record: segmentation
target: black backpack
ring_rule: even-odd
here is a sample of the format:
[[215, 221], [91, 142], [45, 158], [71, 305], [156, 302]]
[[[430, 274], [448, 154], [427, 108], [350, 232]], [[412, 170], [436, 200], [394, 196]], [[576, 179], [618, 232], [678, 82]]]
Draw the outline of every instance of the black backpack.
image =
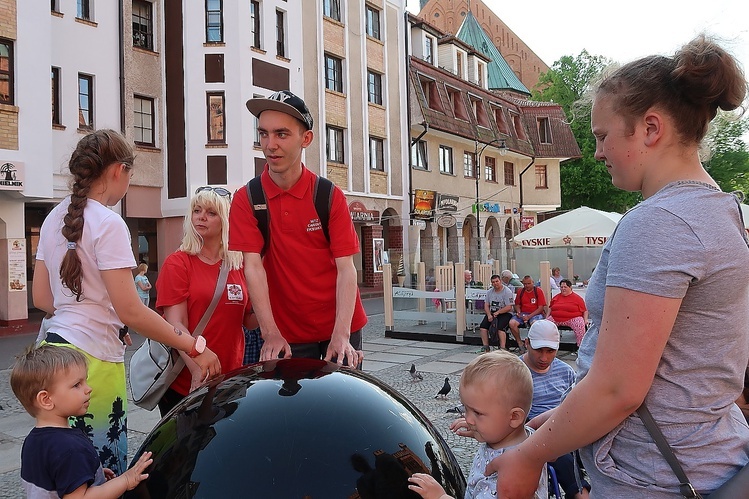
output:
[[[258, 227], [264, 239], [264, 244], [261, 256], [266, 253], [269, 243], [269, 234], [270, 214], [267, 208], [265, 192], [262, 185], [260, 176], [257, 176], [246, 183], [246, 191], [255, 217], [257, 221]], [[313, 202], [325, 236], [327, 241], [330, 242], [329, 229], [330, 208], [332, 204], [333, 190], [333, 184], [329, 179], [322, 177], [316, 175], [315, 185], [313, 193]]]

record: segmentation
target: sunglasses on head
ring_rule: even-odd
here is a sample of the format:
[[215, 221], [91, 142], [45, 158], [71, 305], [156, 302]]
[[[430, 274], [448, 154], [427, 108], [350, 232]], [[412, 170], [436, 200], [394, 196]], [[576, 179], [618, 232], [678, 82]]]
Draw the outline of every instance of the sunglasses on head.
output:
[[221, 196], [229, 197], [231, 196], [231, 192], [225, 188], [221, 187], [203, 186], [196, 189], [195, 194], [205, 191], [212, 191]]

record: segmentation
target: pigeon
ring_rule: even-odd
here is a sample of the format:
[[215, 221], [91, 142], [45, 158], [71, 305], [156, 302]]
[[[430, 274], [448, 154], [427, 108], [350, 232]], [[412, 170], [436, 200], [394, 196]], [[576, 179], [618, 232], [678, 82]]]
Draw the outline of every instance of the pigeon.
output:
[[451, 391], [451, 387], [449, 383], [449, 378], [445, 377], [445, 382], [443, 386], [438, 392], [435, 398], [440, 398], [447, 399], [447, 394]]
[[410, 369], [409, 372], [413, 381], [421, 381], [423, 380], [423, 376], [420, 372], [416, 370], [415, 364], [412, 364]]
[[461, 404], [459, 405], [449, 409], [447, 409], [446, 413], [451, 413], [460, 414], [461, 418], [465, 413], [465, 409], [464, 405]]

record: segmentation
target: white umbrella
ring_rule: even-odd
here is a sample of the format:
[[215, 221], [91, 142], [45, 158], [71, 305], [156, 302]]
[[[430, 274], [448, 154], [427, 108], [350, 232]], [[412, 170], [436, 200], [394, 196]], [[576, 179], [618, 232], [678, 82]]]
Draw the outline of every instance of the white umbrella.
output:
[[543, 248], [572, 246], [577, 247], [602, 247], [611, 234], [622, 215], [617, 213], [607, 212], [585, 207], [581, 207], [544, 221], [525, 231], [515, 236], [512, 241], [517, 246], [527, 248]]

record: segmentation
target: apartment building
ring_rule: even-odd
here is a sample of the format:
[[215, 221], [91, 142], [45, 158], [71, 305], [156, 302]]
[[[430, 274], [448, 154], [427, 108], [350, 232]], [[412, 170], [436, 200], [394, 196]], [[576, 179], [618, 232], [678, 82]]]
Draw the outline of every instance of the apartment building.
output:
[[[525, 225], [534, 222], [537, 213], [553, 210], [560, 206], [560, 164], [567, 159], [579, 157], [580, 152], [560, 105], [530, 101], [525, 87], [517, 80], [506, 78], [503, 83], [497, 83], [498, 74], [507, 74], [509, 66], [498, 53], [492, 59], [461, 38], [443, 32], [421, 18], [409, 16], [410, 29], [409, 84], [411, 147], [412, 191], [414, 195], [414, 216], [422, 220], [420, 239], [421, 258], [428, 269], [450, 261], [485, 261], [489, 255], [509, 268], [513, 252], [509, 242]], [[480, 41], [479, 45], [492, 42], [469, 11], [458, 31], [467, 40]]]
[[388, 252], [391, 262], [397, 265], [402, 257], [415, 254], [409, 243], [409, 233], [418, 235], [409, 225], [409, 206], [406, 189], [408, 172], [407, 109], [403, 104], [406, 93], [405, 0], [304, 0], [302, 4], [303, 55], [305, 72], [304, 96], [316, 121], [315, 132], [317, 138], [306, 151], [306, 166], [332, 180], [346, 193], [350, 209], [361, 243], [361, 253], [355, 260], [360, 282], [372, 287], [382, 283], [381, 266], [375, 264], [374, 245]]

